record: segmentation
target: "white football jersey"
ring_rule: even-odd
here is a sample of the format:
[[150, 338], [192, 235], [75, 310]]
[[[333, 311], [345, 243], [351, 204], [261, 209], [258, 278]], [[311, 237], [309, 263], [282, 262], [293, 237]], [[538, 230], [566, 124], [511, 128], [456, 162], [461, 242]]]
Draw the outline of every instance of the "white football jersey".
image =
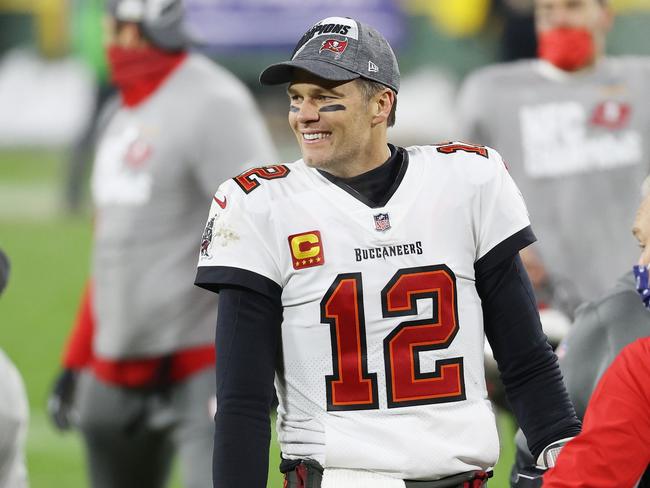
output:
[[279, 402], [277, 428], [284, 458], [312, 458], [325, 467], [369, 470], [404, 479], [434, 479], [470, 470], [489, 468], [496, 463], [499, 451], [497, 431], [484, 380], [483, 357], [484, 336], [481, 303], [475, 287], [475, 263], [504, 241], [513, 242], [512, 254], [534, 240], [523, 200], [499, 155], [493, 149], [457, 143], [434, 146], [410, 147], [398, 179], [399, 185], [384, 207], [372, 208], [353, 189], [334, 183], [300, 160], [291, 164], [252, 169], [221, 185], [214, 198], [201, 249], [197, 284], [242, 284], [235, 277], [239, 269], [258, 274], [282, 292], [282, 359], [275, 376]]

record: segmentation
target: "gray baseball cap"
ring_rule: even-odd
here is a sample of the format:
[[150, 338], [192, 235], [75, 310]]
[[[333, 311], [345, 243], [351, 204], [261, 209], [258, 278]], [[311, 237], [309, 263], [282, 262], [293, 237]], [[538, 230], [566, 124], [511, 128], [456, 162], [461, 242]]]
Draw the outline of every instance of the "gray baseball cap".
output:
[[299, 68], [324, 79], [335, 81], [349, 81], [360, 77], [378, 82], [398, 92], [400, 84], [400, 75], [397, 60], [387, 40], [373, 27], [350, 18], [336, 17], [329, 17], [318, 22], [305, 33], [294, 50], [291, 60], [274, 64], [266, 68], [260, 75], [260, 83], [268, 85], [288, 83], [292, 80], [294, 69]]
[[120, 21], [139, 23], [148, 39], [161, 49], [174, 51], [186, 48], [189, 43], [189, 38], [185, 32], [184, 25], [184, 9], [182, 0], [106, 0], [106, 7], [109, 15]]

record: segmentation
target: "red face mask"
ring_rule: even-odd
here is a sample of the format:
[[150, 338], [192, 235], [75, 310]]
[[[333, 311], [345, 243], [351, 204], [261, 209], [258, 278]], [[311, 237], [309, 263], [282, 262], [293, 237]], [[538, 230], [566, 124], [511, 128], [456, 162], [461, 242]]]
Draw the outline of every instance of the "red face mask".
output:
[[185, 57], [186, 52], [169, 52], [151, 47], [136, 49], [129, 49], [114, 45], [107, 47], [107, 58], [112, 80], [120, 91], [124, 102], [127, 106], [133, 106], [138, 104], [153, 92]]
[[558, 28], [546, 31], [538, 35], [538, 56], [559, 68], [566, 71], [575, 71], [584, 67], [592, 62], [595, 54], [595, 50], [593, 38], [591, 34], [588, 30], [580, 28]]

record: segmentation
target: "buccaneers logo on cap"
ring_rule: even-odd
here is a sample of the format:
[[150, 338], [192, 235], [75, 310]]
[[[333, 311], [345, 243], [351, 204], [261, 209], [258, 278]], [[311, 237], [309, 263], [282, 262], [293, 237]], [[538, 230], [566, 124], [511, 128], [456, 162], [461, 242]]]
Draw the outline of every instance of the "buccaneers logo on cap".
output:
[[337, 60], [341, 56], [346, 49], [348, 45], [349, 41], [348, 40], [342, 41], [334, 39], [328, 39], [323, 41], [319, 50], [319, 54], [325, 51], [330, 51], [336, 54]]

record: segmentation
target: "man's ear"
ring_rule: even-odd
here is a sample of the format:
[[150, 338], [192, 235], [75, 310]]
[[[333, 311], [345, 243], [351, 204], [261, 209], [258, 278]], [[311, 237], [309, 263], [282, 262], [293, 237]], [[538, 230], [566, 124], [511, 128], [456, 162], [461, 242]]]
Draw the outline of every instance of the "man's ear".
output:
[[395, 94], [391, 89], [387, 89], [377, 94], [373, 98], [372, 104], [373, 112], [373, 125], [379, 124], [387, 121], [390, 115], [392, 107], [395, 102]]

